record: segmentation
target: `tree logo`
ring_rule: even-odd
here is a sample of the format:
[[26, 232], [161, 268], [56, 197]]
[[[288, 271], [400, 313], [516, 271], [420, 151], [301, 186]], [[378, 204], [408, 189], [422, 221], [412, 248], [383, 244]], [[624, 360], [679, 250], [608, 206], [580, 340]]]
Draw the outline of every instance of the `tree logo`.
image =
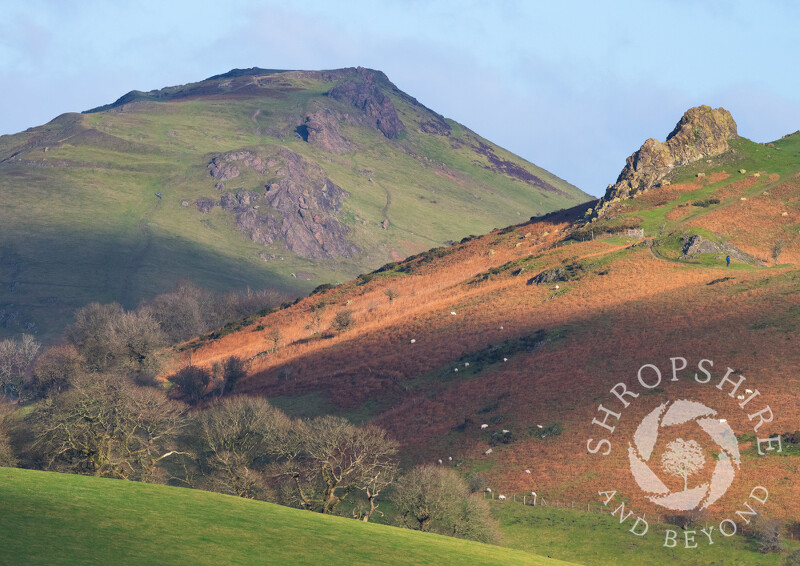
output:
[[[633, 442], [628, 444], [628, 454], [632, 473], [639, 487], [651, 496], [647, 498], [654, 503], [671, 510], [686, 511], [706, 509], [723, 496], [732, 483], [740, 464], [739, 448], [734, 432], [724, 419], [716, 418], [717, 412], [699, 402], [682, 400], [662, 404], [645, 416], [634, 433]], [[707, 461], [706, 452], [698, 441], [678, 438], [668, 443], [661, 457], [660, 468], [665, 474], [683, 479], [683, 491], [671, 491], [653, 469], [658, 459], [653, 457], [659, 436], [672, 427], [695, 422], [716, 447], [716, 463], [708, 481], [690, 482], [690, 478], [705, 468]]]

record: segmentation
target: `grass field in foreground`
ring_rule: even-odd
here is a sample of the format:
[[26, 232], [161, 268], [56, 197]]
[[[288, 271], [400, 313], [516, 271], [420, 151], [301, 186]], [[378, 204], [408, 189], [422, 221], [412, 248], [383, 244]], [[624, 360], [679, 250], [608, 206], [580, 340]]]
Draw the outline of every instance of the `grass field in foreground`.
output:
[[88, 477], [0, 467], [0, 564], [161, 564], [247, 564], [384, 564], [557, 565], [566, 563], [514, 550], [414, 531], [306, 512], [276, 505], [195, 490]]

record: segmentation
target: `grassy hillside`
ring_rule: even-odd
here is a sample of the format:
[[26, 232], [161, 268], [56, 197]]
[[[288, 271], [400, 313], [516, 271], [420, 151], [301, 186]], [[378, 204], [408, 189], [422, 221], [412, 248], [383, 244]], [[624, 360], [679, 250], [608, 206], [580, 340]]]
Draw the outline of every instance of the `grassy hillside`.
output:
[[[613, 485], [636, 511], [665, 520], [668, 513], [648, 500], [632, 480], [625, 446], [637, 423], [652, 409], [679, 394], [708, 404], [726, 417], [737, 436], [743, 457], [741, 473], [710, 515], [718, 520], [736, 513], [754, 485], [769, 484], [770, 500], [762, 512], [794, 529], [800, 520], [800, 486], [794, 481], [800, 460], [797, 430], [800, 412], [800, 251], [800, 136], [794, 135], [764, 146], [739, 138], [726, 155], [673, 171], [671, 184], [619, 203], [590, 231], [572, 224], [584, 214], [582, 206], [420, 255], [306, 299], [292, 307], [255, 320], [237, 332], [218, 339], [202, 338], [184, 346], [178, 357], [192, 353], [193, 363], [210, 364], [232, 354], [251, 359], [250, 376], [240, 383], [240, 392], [265, 396], [292, 414], [338, 413], [358, 422], [376, 422], [402, 441], [409, 460], [431, 462], [450, 457], [462, 473], [482, 473], [495, 493], [522, 495], [534, 490], [545, 497], [582, 506], [599, 504], [597, 493]], [[715, 381], [731, 367], [748, 379], [746, 387], [760, 390], [759, 408], [769, 404], [775, 418], [762, 426], [758, 436], [783, 435], [783, 452], [757, 457], [752, 421], [732, 397], [693, 381], [693, 373], [641, 395], [620, 420], [613, 453], [606, 458], [587, 453], [587, 438], [600, 438], [593, 422], [599, 403], [608, 403], [610, 388], [619, 382], [635, 383], [638, 367], [651, 362], [666, 371], [671, 356], [685, 356], [693, 368], [703, 358], [713, 360]], [[683, 257], [681, 238], [695, 234], [735, 246], [762, 263], [725, 265], [725, 252]], [[354, 324], [341, 333], [328, 329], [334, 315], [350, 309]], [[323, 305], [323, 332], [312, 336], [308, 328], [313, 309]], [[642, 241], [616, 233], [623, 227], [642, 226], [646, 237]], [[277, 327], [283, 336], [280, 349], [270, 354], [269, 333]], [[777, 241], [784, 242], [776, 266], [771, 254]]]
[[193, 490], [0, 467], [0, 545], [3, 564], [162, 564], [358, 564], [525, 564], [546, 566], [566, 563], [518, 551], [445, 537], [296, 510], [270, 504]]
[[[445, 242], [589, 199], [587, 195], [557, 177], [499, 148], [458, 124], [442, 118], [396, 88], [381, 73], [354, 69], [325, 72], [276, 72], [256, 69], [147, 93], [133, 92], [109, 106], [83, 114], [65, 114], [45, 125], [11, 136], [0, 136], [0, 334], [36, 331], [46, 337], [61, 329], [72, 310], [90, 301], [119, 301], [129, 307], [170, 288], [182, 277], [213, 290], [271, 287], [294, 295], [305, 293], [321, 283], [346, 281], [356, 274]], [[328, 95], [339, 84], [373, 85], [361, 107], [358, 93], [340, 100]], [[247, 194], [258, 200], [234, 210], [220, 206], [223, 196]], [[280, 210], [268, 205], [268, 192], [281, 184], [290, 194]], [[390, 112], [404, 126], [397, 132], [383, 133], [380, 112]], [[209, 173], [214, 159], [237, 167], [237, 175]], [[338, 204], [327, 202], [333, 185], [347, 193]], [[260, 161], [245, 162], [231, 152], [244, 152]], [[236, 224], [245, 211], [251, 215], [246, 227]], [[255, 235], [254, 227], [270, 228], [270, 236]], [[325, 209], [314, 210], [318, 200]]]

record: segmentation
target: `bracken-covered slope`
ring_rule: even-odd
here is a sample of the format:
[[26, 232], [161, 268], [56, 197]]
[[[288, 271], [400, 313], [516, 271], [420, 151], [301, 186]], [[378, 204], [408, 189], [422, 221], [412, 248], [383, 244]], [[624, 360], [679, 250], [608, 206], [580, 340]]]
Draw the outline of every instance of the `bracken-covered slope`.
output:
[[196, 83], [149, 92], [133, 91], [112, 104], [81, 114], [65, 114], [45, 125], [0, 138], [0, 334], [34, 330], [46, 336], [60, 329], [72, 310], [90, 301], [119, 301], [130, 307], [186, 278], [211, 289], [269, 287], [297, 295], [325, 282], [344, 281], [361, 272], [445, 242], [588, 200], [588, 196], [568, 183], [498, 147], [459, 124], [435, 113], [395, 87], [382, 72], [359, 68], [324, 71], [276, 71], [257, 68], [233, 71]]
[[[640, 419], [668, 399], [688, 398], [707, 403], [727, 419], [739, 439], [743, 463], [736, 482], [713, 508], [715, 516], [730, 515], [742, 505], [753, 485], [769, 485], [768, 515], [796, 521], [800, 518], [800, 485], [794, 481], [800, 453], [800, 285], [800, 134], [759, 145], [742, 138], [731, 139], [726, 152], [672, 169], [659, 187], [609, 203], [601, 219], [585, 222], [587, 204], [415, 256], [348, 283], [315, 294], [297, 304], [181, 347], [180, 357], [205, 365], [235, 354], [251, 360], [249, 377], [240, 383], [241, 393], [264, 396], [293, 414], [339, 413], [355, 420], [379, 423], [402, 441], [408, 460], [458, 466], [465, 473], [482, 472], [496, 493], [523, 494], [533, 491], [550, 500], [599, 505], [598, 491], [614, 489], [640, 514], [664, 515], [634, 483], [626, 447]], [[622, 381], [640, 394], [622, 413], [608, 457], [588, 453], [587, 440], [605, 438], [609, 433], [593, 423], [601, 403], [615, 411], [623, 408], [608, 391]], [[691, 369], [649, 391], [635, 384], [639, 367], [655, 363], [667, 377], [672, 357], [685, 357]], [[774, 420], [763, 425], [757, 436], [783, 434], [783, 453], [758, 457], [754, 440], [758, 417], [747, 417], [769, 404]], [[733, 397], [715, 387], [729, 367], [748, 380]], [[692, 379], [700, 359], [713, 359], [713, 383], [703, 386]], [[744, 410], [738, 406], [746, 389], [759, 389], [760, 397]], [[349, 310], [352, 322], [346, 329], [334, 329], [334, 316]], [[270, 337], [276, 328], [281, 333], [277, 351]]]

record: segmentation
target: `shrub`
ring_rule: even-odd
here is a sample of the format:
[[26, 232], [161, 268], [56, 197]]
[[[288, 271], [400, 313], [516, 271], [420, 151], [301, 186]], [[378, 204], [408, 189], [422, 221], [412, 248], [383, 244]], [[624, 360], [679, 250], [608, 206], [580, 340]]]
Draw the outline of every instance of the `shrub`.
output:
[[222, 373], [223, 381], [223, 393], [227, 394], [233, 391], [237, 382], [247, 374], [245, 361], [236, 356], [230, 356], [223, 364], [223, 369]]
[[347, 309], [337, 313], [334, 318], [331, 324], [332, 328], [337, 332], [341, 332], [345, 331], [351, 327], [353, 323], [352, 316], [352, 310]]
[[169, 381], [173, 383], [175, 393], [173, 394], [192, 404], [197, 403], [203, 396], [211, 378], [209, 370], [192, 365], [188, 365], [169, 378]]

